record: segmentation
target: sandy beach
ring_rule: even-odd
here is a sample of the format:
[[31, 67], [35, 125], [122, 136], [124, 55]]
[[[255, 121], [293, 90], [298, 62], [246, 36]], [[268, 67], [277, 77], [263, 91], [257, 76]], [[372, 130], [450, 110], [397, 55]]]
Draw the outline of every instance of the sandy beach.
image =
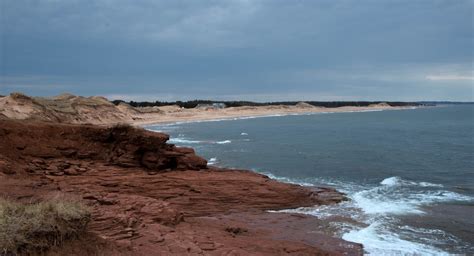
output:
[[153, 124], [171, 123], [180, 122], [207, 121], [224, 119], [223, 120], [238, 118], [249, 118], [270, 116], [291, 115], [298, 115], [322, 113], [364, 112], [369, 111], [398, 110], [413, 108], [411, 107], [393, 107], [385, 105], [378, 105], [366, 107], [358, 107], [354, 106], [348, 107], [329, 108], [319, 107], [309, 107], [289, 106], [280, 105], [276, 106], [242, 107], [234, 107], [222, 109], [209, 109], [205, 110], [199, 109], [186, 109], [175, 106], [159, 107], [158, 109], [162, 110], [164, 114], [142, 114], [135, 117], [131, 124], [138, 126]]

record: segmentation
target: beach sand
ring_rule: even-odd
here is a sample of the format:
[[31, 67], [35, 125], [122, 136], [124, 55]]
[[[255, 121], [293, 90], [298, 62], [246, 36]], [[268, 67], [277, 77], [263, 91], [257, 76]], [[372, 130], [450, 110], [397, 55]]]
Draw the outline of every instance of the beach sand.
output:
[[136, 115], [130, 123], [137, 126], [152, 124], [167, 123], [200, 121], [241, 118], [287, 115], [296, 115], [322, 113], [360, 112], [369, 111], [396, 110], [411, 108], [409, 107], [393, 107], [385, 105], [379, 105], [364, 107], [355, 107], [357, 106], [332, 108], [318, 107], [308, 107], [292, 106], [277, 105], [273, 106], [243, 107], [233, 107], [221, 109], [207, 109], [207, 110], [192, 108], [194, 109], [186, 109], [175, 106], [158, 107], [162, 112], [158, 114], [157, 113], [143, 114]]

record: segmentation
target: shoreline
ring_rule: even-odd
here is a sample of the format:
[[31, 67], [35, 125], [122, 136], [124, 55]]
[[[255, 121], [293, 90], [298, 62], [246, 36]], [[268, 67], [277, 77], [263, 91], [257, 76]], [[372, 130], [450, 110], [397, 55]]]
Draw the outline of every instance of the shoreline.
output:
[[247, 108], [245, 107], [241, 107], [218, 110], [205, 110], [185, 109], [178, 112], [169, 112], [162, 115], [157, 115], [153, 117], [148, 116], [144, 117], [145, 120], [134, 120], [128, 123], [134, 126], [141, 126], [143, 127], [155, 125], [167, 125], [200, 122], [228, 121], [237, 120], [271, 117], [309, 115], [340, 113], [358, 113], [383, 111], [406, 110], [410, 110], [420, 108], [419, 106], [401, 107], [352, 107], [322, 108], [317, 107], [309, 108], [300, 108], [292, 106], [283, 110], [281, 109], [269, 109], [266, 107], [256, 107], [250, 111], [241, 108]]

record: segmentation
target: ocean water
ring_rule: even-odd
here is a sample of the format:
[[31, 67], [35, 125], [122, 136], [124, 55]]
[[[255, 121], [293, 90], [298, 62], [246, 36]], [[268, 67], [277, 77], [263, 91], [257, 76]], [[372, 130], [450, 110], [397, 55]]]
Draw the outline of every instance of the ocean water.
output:
[[351, 200], [338, 205], [315, 208], [290, 209], [285, 211], [308, 214], [331, 221], [337, 235], [346, 240], [362, 243], [368, 255], [421, 255], [474, 254], [474, 105], [453, 105], [402, 110], [281, 116], [147, 126], [151, 130], [166, 132], [171, 136], [170, 143], [194, 148], [198, 154], [208, 159], [209, 164], [226, 167], [251, 169], [282, 181], [308, 186], [322, 185], [334, 187], [345, 193]]

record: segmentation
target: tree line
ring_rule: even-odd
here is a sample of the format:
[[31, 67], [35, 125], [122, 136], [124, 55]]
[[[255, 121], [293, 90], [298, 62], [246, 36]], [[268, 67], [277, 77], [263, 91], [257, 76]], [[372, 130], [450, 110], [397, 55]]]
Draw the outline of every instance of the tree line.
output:
[[[136, 101], [131, 101], [127, 102], [122, 100], [114, 100], [113, 103], [117, 105], [123, 102], [128, 104], [134, 107], [147, 107], [177, 105], [184, 108], [194, 108], [199, 105], [211, 105], [215, 103], [224, 103], [228, 107], [256, 106], [261, 106], [284, 105], [290, 106], [295, 105], [300, 102], [296, 101], [265, 102], [237, 101], [225, 101], [203, 100], [179, 101], [167, 102], [169, 101], [153, 101], [155, 102], [144, 101], [140, 102]], [[413, 102], [402, 102], [396, 101], [392, 102], [378, 101], [304, 101], [312, 106], [321, 107], [334, 108], [338, 107], [351, 106], [358, 106], [363, 107], [368, 106], [372, 104], [387, 103], [391, 106], [417, 106], [424, 105], [423, 103]]]

